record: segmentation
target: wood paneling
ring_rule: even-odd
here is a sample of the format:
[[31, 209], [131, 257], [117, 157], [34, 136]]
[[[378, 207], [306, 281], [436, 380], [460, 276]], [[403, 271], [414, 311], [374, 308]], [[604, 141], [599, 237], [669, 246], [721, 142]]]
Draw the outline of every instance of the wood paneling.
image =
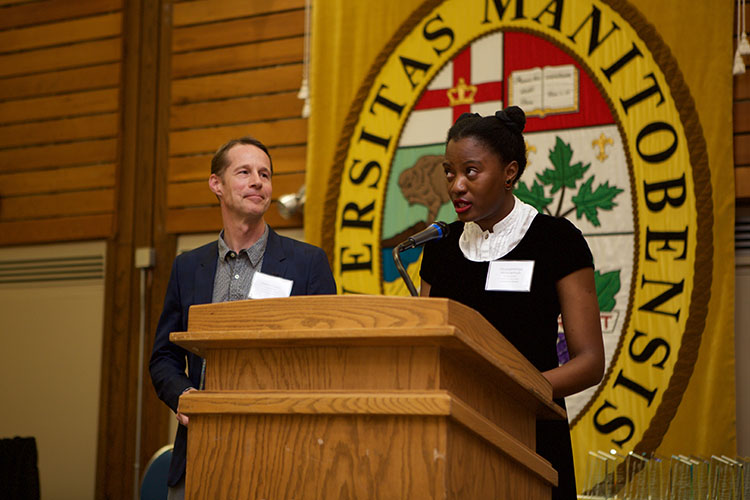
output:
[[10, 174], [0, 174], [0, 197], [61, 192], [105, 187], [113, 188], [115, 183], [115, 164], [104, 164], [100, 165], [66, 168], [57, 168]]
[[[228, 140], [248, 135], [256, 137], [269, 147], [274, 161], [274, 192], [276, 196], [297, 191], [304, 181], [307, 128], [307, 120], [301, 117], [303, 102], [296, 97], [302, 78], [305, 8], [305, 0], [272, 0], [264, 2], [247, 2], [243, 0], [224, 0], [213, 2], [200, 0], [174, 3], [171, 51], [171, 93], [167, 201], [167, 232], [216, 231], [221, 224], [215, 197], [206, 186], [212, 154]], [[298, 227], [302, 225], [302, 218], [281, 219], [273, 205], [266, 220], [273, 226]]]
[[307, 131], [307, 119], [289, 119], [271, 122], [258, 122], [249, 124], [207, 128], [172, 132], [170, 136], [170, 144], [169, 149], [170, 155], [178, 155], [213, 152], [221, 145], [230, 139], [247, 135], [251, 135], [260, 139], [266, 146], [289, 145], [297, 145], [306, 143]]
[[[110, 237], [114, 228], [116, 189], [114, 178], [117, 167], [121, 115], [120, 100], [123, 30], [122, 0], [45, 0], [33, 2], [17, 2], [2, 8], [0, 16], [0, 184], [0, 222], [15, 235], [3, 240], [9, 244], [51, 242], [75, 239]], [[22, 221], [29, 229], [18, 229]], [[91, 227], [75, 227], [78, 223]]]
[[57, 96], [22, 99], [0, 102], [0, 123], [8, 123], [28, 121], [38, 119], [45, 119], [75, 116], [117, 111], [119, 107], [119, 88], [70, 93]]
[[10, 99], [59, 94], [61, 93], [113, 87], [120, 85], [121, 67], [119, 62], [40, 74], [18, 77], [0, 79], [0, 99]]
[[19, 75], [97, 64], [113, 62], [120, 60], [122, 49], [122, 40], [118, 37], [104, 40], [79, 43], [72, 45], [11, 54], [0, 56], [0, 77]]
[[175, 54], [172, 59], [172, 71], [175, 78], [210, 74], [214, 73], [270, 66], [301, 61], [303, 54], [303, 42], [301, 37], [246, 44], [223, 48]]
[[[737, 202], [750, 202], [750, 179], [747, 174], [750, 167], [750, 68], [746, 68], [746, 73], [733, 76], [734, 89], [733, 94], [733, 122], [734, 134], [733, 139], [735, 175], [735, 193]], [[745, 16], [750, 18], [750, 5], [745, 5]], [[750, 58], [745, 55], [744, 60], [746, 64], [750, 62]]]
[[746, 71], [747, 72], [741, 75], [737, 75], [733, 77], [734, 85], [734, 100], [745, 99], [750, 99], [750, 72]]
[[12, 172], [27, 171], [37, 168], [46, 168], [58, 166], [64, 166], [83, 165], [97, 163], [110, 163], [116, 161], [117, 151], [117, 139], [101, 139], [63, 144], [57, 144], [20, 148], [0, 149], [0, 172]]
[[172, 48], [175, 53], [198, 49], [216, 47], [295, 36], [304, 35], [304, 10], [297, 10], [256, 17], [174, 29]]
[[[107, 257], [104, 332], [102, 347], [102, 375], [100, 398], [99, 441], [95, 499], [125, 500], [137, 497], [134, 473], [144, 471], [150, 455], [167, 440], [166, 418], [150, 419], [158, 408], [166, 415], [165, 407], [156, 401], [146, 367], [139, 363], [140, 359], [148, 360], [151, 335], [147, 334], [145, 344], [139, 344], [139, 324], [152, 333], [153, 298], [150, 289], [154, 275], [163, 276], [149, 269], [139, 272], [135, 267], [134, 256], [136, 249], [153, 247], [156, 197], [153, 186], [165, 167], [158, 161], [157, 144], [163, 143], [161, 136], [166, 134], [165, 124], [158, 122], [160, 107], [168, 104], [159, 100], [160, 62], [168, 67], [168, 60], [161, 51], [160, 40], [169, 38], [169, 32], [162, 32], [162, 17], [170, 14], [169, 2], [149, 0], [128, 0], [124, 5], [124, 30], [122, 100], [119, 163], [116, 173], [116, 229], [109, 240]], [[136, 426], [137, 418], [142, 415], [143, 426]], [[142, 447], [136, 449], [136, 435]], [[139, 322], [145, 318], [149, 322], [144, 325]]]
[[123, 5], [123, 0], [48, 0], [48, 1], [28, 3], [4, 8], [0, 21], [0, 29], [15, 27], [20, 27], [41, 24], [60, 20], [93, 15], [120, 10]]
[[53, 120], [12, 125], [0, 126], [0, 148], [16, 147], [54, 142], [70, 141], [97, 138], [113, 137], [117, 134], [119, 125], [119, 113], [107, 113], [106, 114], [94, 115], [76, 118]]
[[99, 215], [16, 221], [12, 222], [0, 222], [0, 246], [26, 244], [45, 243], [50, 241], [50, 234], [54, 235], [54, 242], [86, 240], [107, 238], [112, 232], [114, 223], [114, 218], [112, 214]]
[[102, 38], [111, 38], [120, 34], [122, 26], [122, 15], [118, 12], [89, 18], [77, 19], [46, 25], [36, 26], [9, 31], [0, 32], [0, 52], [8, 52], [46, 47], [85, 40], [92, 40]]
[[[193, 104], [172, 106], [171, 123], [173, 129], [194, 128], [220, 124], [243, 123], [261, 120], [300, 117], [304, 102], [297, 97], [297, 92], [283, 92], [275, 94], [206, 102]], [[0, 115], [2, 108], [0, 102]]]
[[[167, 195], [167, 205], [170, 208], [191, 207], [197, 207], [213, 205], [218, 206], [217, 199], [208, 187], [206, 179], [198, 181], [175, 183], [170, 184]], [[276, 200], [279, 196], [290, 193], [295, 193], [301, 187], [304, 182], [304, 173], [296, 174], [273, 175], [273, 199]]]
[[199, 0], [174, 5], [173, 23], [176, 27], [193, 24], [197, 24], [229, 19], [233, 19], [293, 9], [303, 8], [305, 4], [304, 0], [265, 0], [261, 2], [249, 2], [245, 0], [224, 0], [219, 2], [215, 1]]
[[750, 165], [750, 134], [736, 134], [734, 137], [734, 155], [735, 167], [742, 166], [746, 166]]
[[39, 2], [43, 0], [0, 0], [0, 5], [5, 6], [7, 6], [13, 4], [23, 4], [28, 3]]
[[750, 166], [741, 166], [735, 168], [735, 177], [736, 197], [740, 200], [750, 200]]
[[[210, 172], [210, 165], [213, 154], [174, 157], [169, 160], [169, 177], [173, 182], [196, 181], [200, 180], [207, 182]], [[290, 147], [269, 148], [273, 163], [274, 175], [305, 171], [306, 151], [306, 146], [290, 146]]]
[[302, 79], [302, 65], [297, 63], [267, 68], [232, 72], [185, 79], [177, 79], [172, 82], [171, 97], [173, 103], [178, 104], [234, 97], [283, 91], [298, 90]]
[[734, 128], [734, 133], [746, 133], [750, 132], [750, 100], [736, 100], [733, 106]]
[[16, 197], [5, 197], [0, 203], [0, 221], [6, 221], [83, 215], [107, 213], [111, 214], [114, 210], [114, 189], [97, 189], [93, 190], [44, 195], [36, 195]]

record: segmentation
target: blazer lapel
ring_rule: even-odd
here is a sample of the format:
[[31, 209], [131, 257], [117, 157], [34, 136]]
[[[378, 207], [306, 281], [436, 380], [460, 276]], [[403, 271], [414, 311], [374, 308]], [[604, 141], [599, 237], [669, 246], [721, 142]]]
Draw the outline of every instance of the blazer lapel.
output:
[[196, 266], [195, 277], [194, 299], [196, 304], [212, 303], [213, 294], [214, 280], [217, 267], [218, 249], [218, 242], [206, 246], [204, 251], [198, 257], [198, 265]]
[[285, 273], [287, 268], [287, 261], [283, 247], [281, 238], [274, 230], [269, 227], [269, 232], [268, 239], [261, 269], [261, 272], [275, 276], [281, 277], [285, 277]]

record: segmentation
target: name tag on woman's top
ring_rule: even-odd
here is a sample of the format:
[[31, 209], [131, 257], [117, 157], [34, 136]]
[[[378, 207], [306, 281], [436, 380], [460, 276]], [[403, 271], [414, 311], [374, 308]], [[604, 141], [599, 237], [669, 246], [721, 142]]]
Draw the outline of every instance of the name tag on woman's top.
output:
[[504, 291], [529, 292], [533, 275], [534, 261], [497, 260], [490, 262], [486, 281], [485, 290], [490, 291]]

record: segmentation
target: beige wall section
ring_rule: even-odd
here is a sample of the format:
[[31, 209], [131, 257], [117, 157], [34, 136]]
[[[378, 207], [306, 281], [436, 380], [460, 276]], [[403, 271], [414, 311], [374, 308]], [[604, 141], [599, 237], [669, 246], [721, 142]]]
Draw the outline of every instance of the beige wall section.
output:
[[[37, 441], [41, 496], [44, 500], [93, 499], [95, 483], [103, 314], [104, 279], [92, 279], [22, 283], [0, 283], [0, 351], [3, 355], [0, 365], [0, 399], [2, 406], [0, 413], [0, 437], [33, 436]], [[7, 261], [47, 259], [83, 256], [97, 256], [103, 277], [105, 248], [104, 241], [58, 245], [0, 248], [0, 280], [7, 281], [12, 267], [21, 267]]]

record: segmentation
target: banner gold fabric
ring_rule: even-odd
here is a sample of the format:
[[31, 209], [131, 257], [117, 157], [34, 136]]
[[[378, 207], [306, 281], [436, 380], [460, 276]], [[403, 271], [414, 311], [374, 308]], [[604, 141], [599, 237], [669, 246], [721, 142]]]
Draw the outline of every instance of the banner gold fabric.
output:
[[[635, 8], [654, 28], [673, 56], [693, 100], [705, 141], [710, 172], [713, 236], [710, 284], [694, 283], [698, 292], [710, 293], [704, 328], [700, 335], [699, 351], [692, 369], [672, 376], [688, 378], [687, 387], [667, 428], [657, 439], [659, 443], [656, 453], [668, 457], [673, 454], [708, 456], [713, 454], [734, 456], [736, 450], [734, 372], [734, 179], [732, 149], [732, 61], [733, 11], [731, 3], [675, 0], [622, 2]], [[325, 246], [324, 208], [329, 190], [331, 169], [340, 139], [355, 124], [345, 122], [369, 71], [376, 70], [379, 57], [400, 26], [424, 4], [423, 0], [385, 0], [377, 3], [340, 0], [316, 0], [313, 9], [311, 71], [310, 75], [311, 111], [309, 126], [305, 236], [310, 243]], [[596, 441], [595, 436], [573, 429], [580, 489], [583, 483], [580, 473], [585, 467], [587, 443]]]

